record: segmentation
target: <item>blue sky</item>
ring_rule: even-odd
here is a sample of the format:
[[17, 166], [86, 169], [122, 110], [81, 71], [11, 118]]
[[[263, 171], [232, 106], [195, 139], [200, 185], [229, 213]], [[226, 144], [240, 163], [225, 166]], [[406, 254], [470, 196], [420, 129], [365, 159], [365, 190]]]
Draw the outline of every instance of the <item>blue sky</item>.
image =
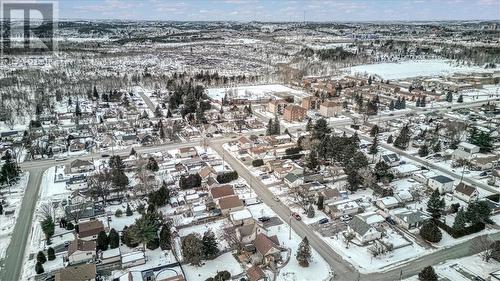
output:
[[493, 19], [500, 20], [500, 0], [350, 0], [208, 0], [59, 0], [59, 18], [113, 19], [162, 20], [226, 20], [249, 21], [255, 20], [262, 21], [302, 21], [304, 17], [308, 21], [342, 21], [417, 20], [454, 20]]

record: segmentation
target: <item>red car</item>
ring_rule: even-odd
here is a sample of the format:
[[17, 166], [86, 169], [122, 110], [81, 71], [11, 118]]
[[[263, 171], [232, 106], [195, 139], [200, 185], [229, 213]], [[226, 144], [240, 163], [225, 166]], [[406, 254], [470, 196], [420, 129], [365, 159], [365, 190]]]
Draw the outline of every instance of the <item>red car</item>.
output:
[[301, 219], [301, 217], [298, 213], [294, 212], [292, 213], [292, 217], [296, 218], [295, 219], [300, 221]]

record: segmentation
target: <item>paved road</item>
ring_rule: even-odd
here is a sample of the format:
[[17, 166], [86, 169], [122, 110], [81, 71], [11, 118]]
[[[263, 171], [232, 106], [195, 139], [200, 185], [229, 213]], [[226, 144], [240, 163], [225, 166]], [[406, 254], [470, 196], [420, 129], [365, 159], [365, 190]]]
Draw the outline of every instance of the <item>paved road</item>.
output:
[[10, 244], [7, 250], [4, 265], [4, 267], [0, 273], [0, 280], [5, 281], [14, 281], [19, 280], [20, 274], [22, 267], [26, 247], [31, 229], [33, 216], [38, 197], [44, 169], [33, 168], [29, 170], [30, 174], [27, 186], [18, 216]]
[[289, 223], [297, 234], [301, 237], [307, 236], [311, 245], [327, 262], [335, 271], [337, 278], [336, 280], [357, 280], [358, 275], [356, 269], [342, 258], [342, 257], [332, 250], [330, 246], [325, 242], [307, 225], [301, 221], [297, 221], [294, 219], [290, 219], [291, 212], [287, 206], [282, 203], [274, 201], [272, 192], [270, 192], [260, 180], [250, 173], [248, 169], [222, 147], [222, 142], [213, 142], [211, 147], [221, 155], [224, 155], [224, 158], [231, 167], [237, 171], [239, 175], [247, 181], [260, 199], [267, 205], [284, 221]]
[[141, 87], [141, 91], [138, 92], [141, 97], [148, 107], [153, 114], [154, 116], [156, 109], [156, 108], [154, 104], [152, 102], [149, 97], [144, 94], [144, 91]]

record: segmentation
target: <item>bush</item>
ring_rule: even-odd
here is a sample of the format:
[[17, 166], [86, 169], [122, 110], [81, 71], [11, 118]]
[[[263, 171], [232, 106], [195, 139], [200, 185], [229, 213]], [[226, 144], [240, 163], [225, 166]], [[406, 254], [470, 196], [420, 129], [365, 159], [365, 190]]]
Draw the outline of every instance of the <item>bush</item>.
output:
[[196, 173], [197, 174], [191, 174], [186, 177], [185, 176], [181, 176], [179, 180], [179, 187], [182, 189], [188, 189], [192, 188], [199, 187], [201, 186], [201, 182], [202, 180], [200, 175]]
[[418, 279], [422, 281], [438, 281], [438, 277], [434, 270], [432, 266], [426, 266], [418, 275]]
[[51, 247], [49, 247], [47, 253], [49, 262], [50, 261], [55, 260], [55, 258], [56, 258], [54, 249]]
[[115, 216], [117, 217], [121, 217], [123, 215], [123, 211], [121, 209], [117, 209], [115, 212]]
[[286, 155], [281, 157], [281, 159], [285, 159], [296, 160], [302, 158], [304, 154], [299, 153], [301, 154]]
[[75, 229], [75, 227], [73, 223], [69, 222], [66, 224], [66, 230], [71, 230]]
[[264, 165], [264, 163], [263, 159], [257, 159], [252, 161], [252, 166], [255, 167], [259, 167], [263, 165]]
[[38, 260], [36, 261], [42, 264], [46, 262], [47, 260], [44, 253], [42, 252], [44, 251], [39, 251], [36, 258]]
[[220, 173], [217, 177], [217, 181], [221, 184], [228, 183], [234, 180], [238, 179], [238, 173], [235, 171], [231, 171], [233, 172], [228, 172], [221, 174]]
[[35, 266], [35, 270], [36, 274], [40, 274], [44, 273], [44, 269], [42, 264], [39, 262], [37, 262]]
[[451, 213], [457, 213], [460, 207], [460, 204], [458, 203], [454, 203], [450, 205], [451, 209]]
[[420, 229], [419, 233], [422, 238], [430, 242], [435, 243], [439, 242], [442, 238], [442, 234], [438, 226], [432, 220], [428, 220], [430, 221], [425, 222]]

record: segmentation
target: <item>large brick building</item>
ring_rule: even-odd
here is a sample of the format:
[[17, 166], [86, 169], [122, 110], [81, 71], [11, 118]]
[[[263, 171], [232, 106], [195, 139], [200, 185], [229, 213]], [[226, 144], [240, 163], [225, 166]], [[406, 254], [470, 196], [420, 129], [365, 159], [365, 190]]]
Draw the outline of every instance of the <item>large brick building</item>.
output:
[[290, 105], [285, 108], [283, 116], [284, 120], [285, 120], [289, 122], [299, 122], [303, 120], [305, 118], [307, 110], [302, 107], [295, 105]]

